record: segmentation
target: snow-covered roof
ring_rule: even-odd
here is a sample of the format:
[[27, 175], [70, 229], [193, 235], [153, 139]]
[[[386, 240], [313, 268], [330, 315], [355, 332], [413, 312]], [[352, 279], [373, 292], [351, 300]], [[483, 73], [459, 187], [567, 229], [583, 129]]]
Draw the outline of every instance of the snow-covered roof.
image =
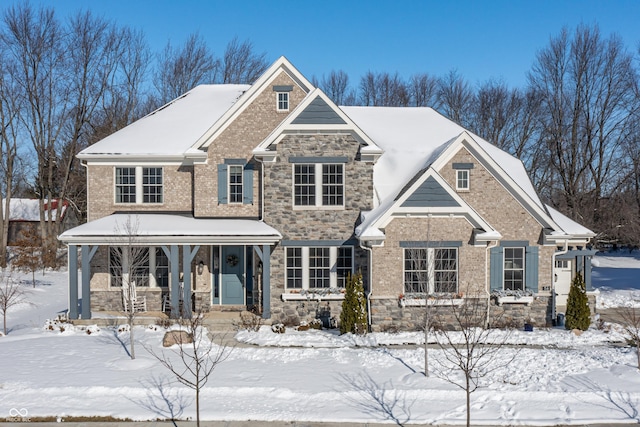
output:
[[[36, 222], [40, 221], [39, 199], [11, 198], [10, 203], [10, 208], [9, 221], [25, 221]], [[52, 210], [51, 213], [53, 220], [56, 220], [58, 201], [55, 199], [51, 205]], [[67, 203], [63, 203], [62, 208], [62, 216], [64, 219], [64, 215], [68, 206]], [[2, 211], [4, 212], [6, 203], [6, 199], [2, 199]], [[45, 202], [45, 212], [49, 209], [49, 204]], [[48, 219], [48, 213], [46, 213], [45, 218]]]
[[59, 240], [69, 243], [90, 243], [95, 244], [100, 241], [106, 244], [116, 244], [124, 241], [131, 235], [135, 235], [135, 243], [219, 243], [247, 244], [264, 243], [275, 243], [283, 237], [277, 230], [259, 220], [231, 219], [206, 219], [170, 214], [113, 214], [76, 227], [61, 234]]
[[594, 237], [596, 233], [569, 218], [552, 207], [548, 205], [545, 205], [550, 215], [553, 219], [562, 229], [565, 233], [572, 236], [587, 237]]
[[132, 156], [174, 156], [178, 157], [190, 152], [192, 145], [227, 111], [250, 86], [246, 85], [200, 85], [185, 94], [137, 121], [107, 137], [95, 144], [81, 151], [77, 157], [84, 159], [115, 155]]

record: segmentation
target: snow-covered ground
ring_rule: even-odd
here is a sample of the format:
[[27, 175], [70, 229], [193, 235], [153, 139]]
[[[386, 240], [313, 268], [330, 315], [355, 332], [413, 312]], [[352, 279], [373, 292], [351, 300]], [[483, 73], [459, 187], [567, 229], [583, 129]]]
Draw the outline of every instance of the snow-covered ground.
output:
[[[333, 331], [288, 332], [282, 336], [264, 328], [259, 332], [238, 332], [237, 339], [257, 345], [234, 348], [226, 361], [218, 366], [202, 394], [202, 418], [209, 420], [276, 420], [460, 424], [465, 423], [465, 398], [463, 390], [437, 376], [444, 355], [439, 349], [428, 350], [433, 374], [428, 378], [423, 377], [424, 351], [420, 348], [392, 345], [422, 342], [422, 334], [371, 334], [365, 337], [339, 336]], [[128, 332], [120, 332], [115, 328], [83, 328], [66, 326], [64, 332], [47, 330], [44, 322], [66, 308], [66, 272], [50, 272], [38, 275], [35, 289], [27, 285], [33, 305], [16, 306], [8, 315], [9, 335], [0, 338], [0, 422], [11, 415], [50, 416], [109, 415], [140, 420], [172, 417], [170, 407], [177, 418], [194, 418], [195, 408], [191, 390], [174, 382], [171, 376], [142, 346], [161, 351], [162, 328], [137, 327], [137, 359], [131, 360], [128, 355]], [[608, 332], [594, 328], [578, 336], [562, 329], [539, 330], [514, 334], [508, 339], [515, 345], [501, 351], [494, 362], [500, 367], [482, 379], [480, 388], [472, 395], [472, 420], [473, 424], [514, 425], [541, 425], [640, 422], [640, 372], [636, 367], [635, 349], [620, 345], [624, 338], [614, 326]], [[594, 260], [594, 284], [600, 291], [599, 308], [640, 304], [640, 254], [601, 255]]]

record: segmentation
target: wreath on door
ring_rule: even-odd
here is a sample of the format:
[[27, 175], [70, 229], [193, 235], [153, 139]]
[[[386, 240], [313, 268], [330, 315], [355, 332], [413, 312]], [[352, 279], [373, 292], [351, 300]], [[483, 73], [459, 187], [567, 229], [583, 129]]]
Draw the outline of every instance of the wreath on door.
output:
[[239, 262], [239, 259], [237, 255], [233, 254], [229, 255], [228, 255], [226, 259], [226, 263], [232, 267], [236, 266]]

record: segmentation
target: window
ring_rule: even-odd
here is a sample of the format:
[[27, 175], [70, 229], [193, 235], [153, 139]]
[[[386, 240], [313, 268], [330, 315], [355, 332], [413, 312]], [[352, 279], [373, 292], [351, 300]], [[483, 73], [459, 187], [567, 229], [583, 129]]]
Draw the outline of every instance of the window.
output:
[[353, 247], [348, 246], [338, 247], [325, 247], [286, 247], [286, 287], [291, 290], [302, 289], [317, 289], [340, 288], [345, 287], [347, 276], [353, 273]]
[[116, 203], [136, 203], [136, 189], [135, 168], [118, 168], [115, 169], [116, 178], [115, 176]]
[[123, 251], [123, 247], [110, 247], [109, 258], [109, 268], [111, 279], [111, 286], [122, 286], [126, 270], [130, 270], [130, 280], [135, 283], [135, 286], [141, 286], [145, 287], [149, 286], [149, 248], [145, 247], [132, 247], [128, 250]]
[[458, 263], [457, 265], [458, 252], [456, 248], [404, 248], [404, 291], [407, 293], [457, 293], [458, 289]]
[[156, 285], [162, 287], [169, 287], [169, 260], [167, 256], [161, 248], [157, 247], [155, 249], [155, 275]]
[[524, 290], [524, 278], [525, 252], [524, 248], [504, 248], [504, 290]]
[[157, 204], [163, 203], [163, 169], [160, 167], [115, 167], [115, 203]]
[[280, 111], [288, 111], [289, 109], [289, 93], [287, 92], [277, 92], [277, 110]]
[[163, 199], [163, 179], [162, 168], [157, 167], [151, 168], [144, 167], [143, 169], [143, 203], [162, 203]]
[[456, 190], [469, 190], [469, 170], [457, 170], [456, 173]]
[[229, 175], [228, 181], [229, 183], [229, 203], [243, 203], [243, 165], [229, 165], [228, 169]]
[[556, 268], [567, 269], [569, 268], [569, 261], [565, 259], [566, 260], [556, 260], [555, 265]]
[[294, 206], [344, 206], [344, 164], [294, 164]]

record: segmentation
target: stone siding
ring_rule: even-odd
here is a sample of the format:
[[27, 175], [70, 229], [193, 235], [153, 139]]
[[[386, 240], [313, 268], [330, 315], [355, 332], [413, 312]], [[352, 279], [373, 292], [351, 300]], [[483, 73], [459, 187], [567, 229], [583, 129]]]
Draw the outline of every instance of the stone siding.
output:
[[[208, 158], [206, 164], [199, 164], [195, 166], [195, 177], [196, 187], [194, 197], [195, 217], [251, 217], [258, 218], [260, 214], [261, 163], [254, 164], [254, 203], [250, 205], [244, 204], [218, 204], [218, 164], [223, 164], [225, 159], [244, 159], [248, 161], [252, 159], [252, 150], [258, 146], [287, 116], [304, 98], [306, 94], [286, 72], [282, 71], [278, 77], [257, 96], [249, 106], [240, 113], [237, 117], [208, 148]], [[281, 112], [277, 110], [277, 96], [271, 87], [275, 85], [292, 85], [293, 89], [289, 94], [289, 111]]]

